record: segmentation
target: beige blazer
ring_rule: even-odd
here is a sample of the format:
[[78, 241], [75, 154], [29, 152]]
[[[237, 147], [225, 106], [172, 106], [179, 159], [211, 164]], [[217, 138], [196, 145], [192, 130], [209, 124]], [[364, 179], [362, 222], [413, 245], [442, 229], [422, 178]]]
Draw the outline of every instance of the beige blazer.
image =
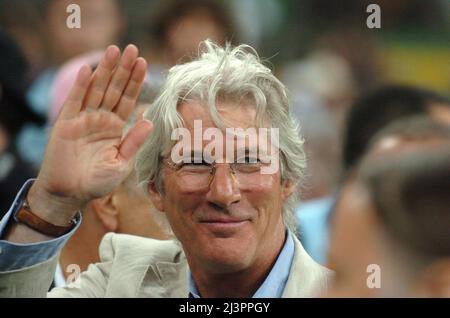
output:
[[[82, 273], [77, 281], [66, 287], [56, 288], [47, 293], [55, 272], [57, 256], [43, 263], [22, 269], [0, 273], [0, 297], [168, 297], [179, 297], [184, 298], [188, 296], [188, 268], [186, 259], [179, 243], [172, 241], [161, 241], [128, 235], [108, 233], [104, 238], [100, 246], [100, 253], [101, 263], [90, 265], [86, 272]], [[332, 272], [313, 261], [303, 248], [298, 239], [294, 237], [295, 252], [290, 274], [282, 297], [308, 297], [313, 296], [327, 288]]]

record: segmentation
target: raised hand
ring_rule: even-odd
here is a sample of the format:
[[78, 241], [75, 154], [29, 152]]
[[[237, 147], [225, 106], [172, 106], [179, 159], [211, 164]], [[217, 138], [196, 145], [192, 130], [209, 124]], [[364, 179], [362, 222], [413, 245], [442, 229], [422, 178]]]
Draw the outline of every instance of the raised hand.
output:
[[148, 66], [143, 58], [138, 57], [138, 49], [133, 45], [129, 45], [120, 57], [120, 50], [115, 46], [109, 46], [94, 73], [87, 65], [81, 68], [72, 89], [52, 130], [41, 169], [37, 179], [29, 191], [28, 198], [32, 211], [48, 221], [57, 224], [66, 224], [80, 208], [92, 199], [103, 196], [111, 191], [125, 179], [132, 169], [134, 156], [152, 129], [152, 124], [145, 120], [139, 120], [124, 139], [122, 139], [123, 126], [133, 110]]

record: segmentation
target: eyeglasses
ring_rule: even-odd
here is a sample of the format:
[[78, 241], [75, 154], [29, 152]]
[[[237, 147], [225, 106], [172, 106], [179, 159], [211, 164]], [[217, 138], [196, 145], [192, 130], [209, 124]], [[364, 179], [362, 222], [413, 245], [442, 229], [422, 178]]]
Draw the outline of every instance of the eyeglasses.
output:
[[244, 162], [222, 163], [209, 163], [205, 161], [197, 162], [179, 163], [175, 163], [168, 159], [164, 160], [164, 163], [177, 174], [177, 182], [184, 187], [196, 191], [207, 190], [215, 176], [215, 173], [219, 165], [228, 165], [229, 167], [231, 176], [235, 182], [237, 182], [240, 189], [249, 189], [261, 184], [262, 179], [265, 175], [261, 173], [261, 169], [268, 164], [262, 162], [256, 159], [250, 159], [246, 158]]

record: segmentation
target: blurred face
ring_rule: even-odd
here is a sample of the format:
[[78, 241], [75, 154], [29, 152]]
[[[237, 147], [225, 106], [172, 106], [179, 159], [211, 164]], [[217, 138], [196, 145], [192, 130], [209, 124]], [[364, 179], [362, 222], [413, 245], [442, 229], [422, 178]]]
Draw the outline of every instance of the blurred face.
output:
[[[275, 173], [269, 174], [252, 173], [238, 179], [232, 172], [228, 163], [221, 163], [216, 165], [215, 171], [209, 182], [203, 189], [183, 181], [186, 176], [182, 169], [177, 171], [164, 166], [164, 184], [165, 194], [161, 197], [162, 204], [154, 204], [167, 213], [173, 231], [182, 244], [192, 272], [199, 270], [215, 274], [226, 274], [253, 268], [264, 268], [276, 258], [284, 242], [285, 236], [285, 228], [282, 218], [282, 204], [292, 192], [291, 187], [281, 181], [279, 170]], [[238, 105], [218, 102], [217, 106], [219, 114], [228, 127], [247, 129], [255, 120], [256, 112], [254, 106], [242, 107]], [[194, 135], [194, 120], [202, 120], [203, 129], [215, 126], [206, 107], [196, 102], [188, 102], [179, 106], [179, 110], [184, 120], [186, 128]], [[203, 150], [208, 142], [204, 142], [199, 145]], [[227, 141], [225, 137], [223, 147]]]
[[450, 109], [449, 105], [439, 104], [434, 104], [429, 107], [429, 112], [432, 119], [444, 124], [450, 125]]
[[[436, 260], [429, 265], [424, 265], [423, 260], [419, 260], [416, 255], [411, 254], [389, 237], [377, 221], [374, 209], [365, 189], [359, 185], [350, 183], [344, 187], [336, 209], [331, 236], [329, 254], [329, 267], [335, 271], [335, 276], [331, 287], [324, 296], [331, 297], [448, 297], [450, 293], [450, 259], [441, 258]], [[379, 269], [379, 285], [376, 289], [372, 284], [374, 275], [373, 267], [368, 266], [374, 263]]]
[[[123, 26], [123, 22], [116, 0], [53, 0], [48, 12], [49, 31], [51, 35], [51, 39], [57, 54], [61, 62], [79, 54], [98, 49], [102, 49], [111, 44], [117, 43]], [[69, 29], [66, 25], [66, 21], [70, 14], [66, 12], [67, 6], [73, 3], [80, 5], [81, 28], [77, 29]]]
[[131, 191], [122, 185], [114, 192], [113, 200], [118, 212], [118, 216], [119, 220], [118, 225], [117, 232], [163, 240], [168, 238], [167, 233], [160, 223], [157, 213], [162, 213], [157, 211], [151, 202], [148, 197]]
[[[440, 290], [441, 286], [448, 286], [441, 280], [432, 286], [423, 287], [433, 280], [428, 277], [422, 280], [419, 274], [415, 272], [418, 260], [410, 255], [387, 234], [383, 227], [376, 219], [376, 212], [366, 189], [354, 182], [349, 181], [343, 188], [336, 208], [330, 242], [329, 257], [330, 266], [336, 273], [335, 280], [326, 296], [333, 297], [404, 297], [409, 295], [420, 296], [429, 295], [431, 290]], [[380, 161], [383, 156], [403, 152], [411, 152], [412, 157], [415, 151], [420, 150], [442, 147], [446, 140], [437, 138], [430, 138], [423, 140], [406, 140], [394, 135], [385, 137], [376, 143], [368, 152], [373, 157], [378, 157]], [[380, 272], [380, 288], [369, 288], [367, 280], [374, 271], [367, 267], [371, 264], [379, 265]], [[445, 275], [440, 275], [440, 279]]]
[[335, 278], [331, 288], [326, 296], [331, 297], [372, 297], [377, 295], [379, 289], [372, 289], [368, 287], [367, 280], [369, 276], [372, 272], [367, 272], [369, 264], [375, 264], [380, 265], [380, 250], [378, 245], [379, 237], [371, 203], [366, 190], [359, 185], [349, 183], [343, 188], [342, 193], [336, 208], [330, 242], [329, 259], [329, 264], [331, 269], [335, 270]]
[[167, 53], [171, 64], [179, 63], [180, 59], [192, 57], [196, 55], [198, 51], [201, 42], [209, 38], [214, 42], [223, 45], [225, 36], [224, 32], [219, 25], [215, 22], [213, 18], [206, 9], [198, 9], [183, 17], [169, 28], [167, 32]]

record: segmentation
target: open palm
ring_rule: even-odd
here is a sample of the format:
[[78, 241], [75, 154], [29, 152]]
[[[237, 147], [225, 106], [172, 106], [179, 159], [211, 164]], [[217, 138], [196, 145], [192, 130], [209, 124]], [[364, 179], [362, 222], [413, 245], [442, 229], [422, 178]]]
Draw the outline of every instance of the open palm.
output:
[[123, 181], [131, 171], [134, 157], [137, 151], [151, 131], [152, 126], [150, 122], [143, 120], [138, 121], [125, 138], [122, 138], [123, 129], [127, 119], [133, 111], [147, 68], [145, 60], [138, 57], [138, 51], [135, 46], [129, 45], [120, 57], [120, 50], [115, 46], [109, 46], [94, 73], [89, 66], [83, 66], [80, 70], [73, 87], [52, 130], [45, 156], [36, 184], [51, 195], [76, 201], [81, 206], [90, 200], [107, 194]]

